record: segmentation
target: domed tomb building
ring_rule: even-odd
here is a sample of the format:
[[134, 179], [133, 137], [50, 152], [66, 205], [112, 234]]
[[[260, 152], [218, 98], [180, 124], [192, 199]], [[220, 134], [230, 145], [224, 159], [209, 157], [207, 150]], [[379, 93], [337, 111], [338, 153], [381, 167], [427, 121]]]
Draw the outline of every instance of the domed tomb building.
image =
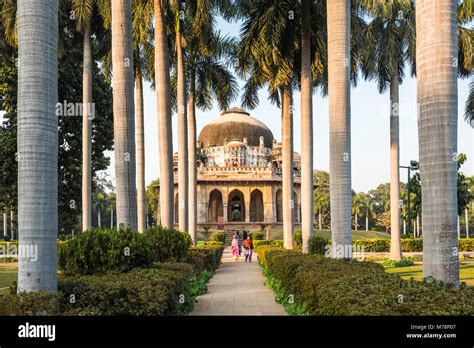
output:
[[[271, 131], [267, 126], [244, 110], [237, 108], [231, 108], [221, 113], [219, 117], [208, 123], [201, 131], [198, 137], [197, 172], [197, 213], [199, 226], [209, 226], [213, 229], [223, 229], [227, 230], [259, 228], [259, 224], [267, 224], [270, 228], [274, 227], [281, 228], [283, 219], [282, 182], [282, 145], [275, 140]], [[295, 223], [300, 224], [300, 154], [294, 153], [294, 193]], [[178, 224], [178, 177], [177, 152], [174, 156], [175, 223]]]

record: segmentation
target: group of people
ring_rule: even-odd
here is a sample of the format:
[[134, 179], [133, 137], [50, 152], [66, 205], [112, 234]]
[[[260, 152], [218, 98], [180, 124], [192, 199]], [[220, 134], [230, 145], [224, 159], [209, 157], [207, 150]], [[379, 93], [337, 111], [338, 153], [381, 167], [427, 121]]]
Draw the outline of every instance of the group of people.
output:
[[232, 254], [236, 261], [238, 261], [242, 253], [242, 247], [244, 250], [245, 262], [252, 262], [253, 247], [252, 235], [244, 230], [242, 236], [240, 236], [240, 232], [238, 231], [234, 234], [232, 242]]

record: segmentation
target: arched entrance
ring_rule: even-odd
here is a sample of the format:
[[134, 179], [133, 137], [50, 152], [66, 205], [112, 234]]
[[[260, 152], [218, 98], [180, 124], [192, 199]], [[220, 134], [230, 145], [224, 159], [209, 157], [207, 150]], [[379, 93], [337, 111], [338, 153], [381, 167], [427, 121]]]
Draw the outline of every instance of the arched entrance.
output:
[[236, 189], [231, 192], [228, 197], [228, 221], [233, 222], [245, 222], [245, 205], [244, 196], [242, 192]]
[[209, 197], [208, 214], [208, 222], [218, 222], [218, 218], [223, 216], [223, 202], [222, 195], [220, 191], [216, 189], [212, 190]]
[[277, 222], [283, 222], [283, 215], [282, 196], [282, 190], [280, 189], [278, 189], [276, 193], [276, 210]]
[[179, 198], [178, 193], [176, 193], [174, 203], [174, 218], [175, 224], [179, 224]]
[[250, 212], [249, 210], [250, 217], [250, 221], [253, 222], [263, 222], [264, 220], [264, 214], [263, 195], [261, 191], [257, 189], [256, 189], [251, 193], [250, 200]]

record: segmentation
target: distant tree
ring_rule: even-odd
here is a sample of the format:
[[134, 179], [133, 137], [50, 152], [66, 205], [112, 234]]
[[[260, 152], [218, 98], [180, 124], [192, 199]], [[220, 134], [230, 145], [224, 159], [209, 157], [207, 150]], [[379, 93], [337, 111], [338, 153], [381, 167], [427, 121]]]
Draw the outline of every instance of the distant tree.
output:
[[[316, 170], [314, 173], [314, 210], [316, 215], [315, 220], [319, 228], [330, 229], [330, 195], [329, 176], [329, 172]], [[319, 226], [319, 222], [321, 222], [321, 226]]]
[[159, 189], [160, 179], [156, 179], [147, 186], [145, 195], [146, 195], [147, 210], [151, 219], [151, 224], [159, 224], [159, 215], [158, 217], [159, 210], [159, 206], [160, 196]]
[[385, 228], [387, 235], [391, 224], [390, 219], [390, 211], [388, 210], [378, 216], [377, 220], [377, 224], [382, 227]]

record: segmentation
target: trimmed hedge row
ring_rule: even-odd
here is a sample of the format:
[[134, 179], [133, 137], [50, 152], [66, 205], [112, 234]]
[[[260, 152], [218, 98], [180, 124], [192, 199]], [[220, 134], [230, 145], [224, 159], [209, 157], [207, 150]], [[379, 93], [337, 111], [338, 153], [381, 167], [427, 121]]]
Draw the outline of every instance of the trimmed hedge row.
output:
[[195, 273], [200, 273], [206, 270], [213, 272], [219, 267], [224, 249], [224, 247], [221, 243], [217, 244], [209, 244], [201, 246], [194, 246], [189, 249], [189, 253], [187, 261], [189, 263], [193, 266]]
[[[372, 238], [374, 239], [354, 239], [352, 242], [353, 246], [359, 249], [363, 248], [364, 252], [390, 252], [390, 240], [388, 239]], [[423, 252], [423, 239], [405, 238], [407, 239], [401, 239], [401, 247], [403, 252]], [[310, 239], [309, 246], [310, 253], [322, 255], [326, 244], [331, 244], [331, 241], [315, 236]], [[458, 242], [459, 251], [474, 251], [474, 239], [460, 238]]]
[[161, 264], [157, 263], [148, 269], [136, 268], [127, 273], [113, 272], [99, 275], [67, 276], [60, 277], [58, 281], [58, 294], [37, 293], [4, 295], [0, 295], [0, 315], [106, 315], [110, 316], [121, 315], [137, 316], [158, 315], [180, 315], [189, 312], [193, 307], [195, 299], [191, 294], [191, 281], [193, 274], [191, 265], [179, 263]]
[[271, 245], [276, 246], [283, 247], [283, 240], [253, 240], [254, 248], [255, 248], [262, 245]]
[[264, 267], [270, 284], [276, 284], [281, 295], [277, 298], [292, 296], [299, 313], [314, 315], [474, 315], [474, 288], [462, 286], [459, 291], [450, 285], [435, 282], [429, 283], [425, 281], [403, 280], [398, 275], [386, 273], [381, 265], [371, 262], [361, 262], [331, 259], [316, 255], [304, 255], [280, 248], [270, 247], [260, 247], [258, 256], [260, 262]]
[[58, 244], [58, 268], [68, 275], [79, 274], [83, 275], [116, 271], [125, 272], [137, 267], [146, 267], [155, 262], [183, 262], [187, 260], [189, 247], [192, 243], [190, 236], [185, 232], [159, 227], [155, 227], [143, 233], [137, 233], [130, 230], [102, 229], [95, 229], [83, 233], [71, 240]]

